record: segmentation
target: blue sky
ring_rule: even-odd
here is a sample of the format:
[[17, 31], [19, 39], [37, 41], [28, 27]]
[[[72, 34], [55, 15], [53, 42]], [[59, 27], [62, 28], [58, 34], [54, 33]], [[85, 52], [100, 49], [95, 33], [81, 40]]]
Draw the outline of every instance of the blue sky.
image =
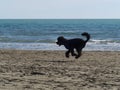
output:
[[120, 0], [0, 0], [0, 19], [9, 19], [16, 18], [21, 19], [27, 18], [27, 19], [31, 18], [40, 19], [49, 19], [47, 18], [54, 19], [61, 19], [67, 18], [67, 19], [71, 18], [74, 19], [80, 18], [78, 19], [101, 18], [119, 18], [120, 20]]

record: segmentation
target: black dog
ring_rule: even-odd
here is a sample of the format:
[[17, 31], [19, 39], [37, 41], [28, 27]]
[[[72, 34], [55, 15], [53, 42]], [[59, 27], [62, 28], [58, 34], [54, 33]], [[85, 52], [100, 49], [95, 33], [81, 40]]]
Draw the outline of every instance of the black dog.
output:
[[[86, 36], [87, 39], [85, 40], [79, 38], [71, 39], [68, 40], [62, 36], [61, 36], [57, 38], [57, 42], [56, 42], [59, 46], [64, 45], [66, 49], [67, 49], [69, 50], [65, 53], [66, 57], [69, 57], [69, 54], [70, 52], [73, 57], [74, 55], [76, 59], [80, 57], [81, 55], [82, 49], [83, 49], [90, 38], [90, 34], [89, 34], [86, 32], [85, 32], [80, 35], [85, 36]], [[75, 48], [78, 54], [76, 54], [75, 55], [74, 50]]]

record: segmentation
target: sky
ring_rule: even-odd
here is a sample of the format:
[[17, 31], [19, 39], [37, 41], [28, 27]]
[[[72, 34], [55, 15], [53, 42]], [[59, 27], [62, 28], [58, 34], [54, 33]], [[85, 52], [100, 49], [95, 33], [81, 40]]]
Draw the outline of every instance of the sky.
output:
[[120, 0], [0, 0], [0, 19], [106, 19], [120, 19]]

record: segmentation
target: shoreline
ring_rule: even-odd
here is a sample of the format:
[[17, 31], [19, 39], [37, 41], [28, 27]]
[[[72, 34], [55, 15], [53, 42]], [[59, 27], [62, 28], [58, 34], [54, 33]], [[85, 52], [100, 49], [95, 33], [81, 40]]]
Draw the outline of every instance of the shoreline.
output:
[[4, 90], [23, 90], [27, 89], [32, 90], [66, 90], [64, 89], [73, 90], [105, 90], [116, 90], [120, 88], [120, 59], [120, 51], [84, 51], [82, 52], [82, 56], [80, 58], [76, 59], [74, 57], [70, 56], [70, 58], [66, 58], [64, 54], [66, 54], [65, 53], [64, 49], [63, 51], [39, 50], [40, 51], [34, 50], [0, 50], [0, 81], [1, 79], [0, 85], [0, 89]]

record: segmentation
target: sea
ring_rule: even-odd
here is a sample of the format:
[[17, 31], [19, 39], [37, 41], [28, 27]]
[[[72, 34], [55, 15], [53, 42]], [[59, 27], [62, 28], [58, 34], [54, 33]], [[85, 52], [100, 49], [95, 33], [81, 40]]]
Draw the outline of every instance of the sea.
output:
[[86, 38], [80, 35], [84, 32], [88, 32], [91, 36], [91, 38], [84, 49], [82, 50], [87, 51], [120, 51], [120, 19], [0, 19], [0, 49], [4, 49], [23, 50], [67, 50], [63, 47], [65, 46], [59, 46], [55, 43], [57, 39], [57, 37], [62, 36], [63, 36], [68, 39], [75, 38], [81, 38], [85, 40]]

